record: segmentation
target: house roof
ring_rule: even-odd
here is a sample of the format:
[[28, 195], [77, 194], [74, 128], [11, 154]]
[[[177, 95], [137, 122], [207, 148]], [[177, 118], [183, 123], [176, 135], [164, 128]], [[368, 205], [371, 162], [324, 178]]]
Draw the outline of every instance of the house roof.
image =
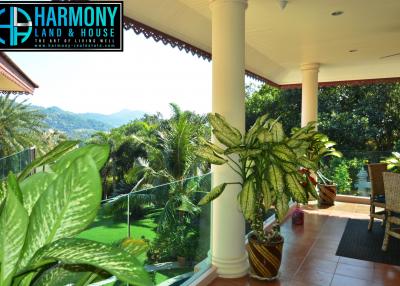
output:
[[[328, 85], [340, 82], [361, 83], [372, 81], [400, 81], [400, 18], [397, 13], [400, 9], [400, 0], [338, 0], [332, 1], [310, 0], [290, 0], [285, 10], [281, 10], [278, 0], [249, 0], [246, 15], [246, 70], [255, 77], [269, 82], [273, 85], [287, 87], [298, 86], [301, 82], [300, 65], [307, 63], [320, 63], [319, 81], [323, 84]], [[126, 27], [136, 27], [141, 24], [161, 33], [165, 37], [160, 37], [151, 33], [147, 35], [174, 46], [174, 42], [165, 40], [168, 36], [189, 45], [175, 44], [179, 48], [201, 55], [211, 55], [211, 13], [208, 0], [132, 0], [124, 2], [124, 11]], [[337, 16], [332, 16], [333, 12], [342, 12]]]
[[7, 56], [4, 52], [0, 52], [0, 91], [5, 92], [14, 92], [19, 93], [17, 92], [28, 93], [33, 93], [34, 89], [39, 87], [38, 85], [30, 79], [20, 67]]

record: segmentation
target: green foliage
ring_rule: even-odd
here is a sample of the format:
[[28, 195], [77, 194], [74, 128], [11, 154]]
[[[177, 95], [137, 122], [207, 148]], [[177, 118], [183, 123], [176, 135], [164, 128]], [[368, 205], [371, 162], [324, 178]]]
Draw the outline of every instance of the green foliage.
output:
[[247, 130], [253, 125], [257, 118], [264, 114], [268, 113], [270, 118], [279, 118], [283, 125], [285, 133], [288, 135], [293, 127], [300, 126], [301, 106], [301, 90], [295, 89], [285, 90], [281, 90], [265, 85], [263, 85], [260, 89], [256, 90], [249, 85], [246, 90], [246, 128]]
[[[210, 138], [210, 131], [205, 117], [188, 111], [182, 111], [176, 104], [171, 104], [172, 114], [171, 119], [163, 119], [159, 114], [151, 116], [148, 115], [139, 120], [135, 120], [123, 126], [113, 129], [109, 133], [99, 132], [93, 135], [90, 142], [107, 143], [111, 146], [111, 155], [102, 172], [104, 178], [103, 184], [108, 190], [107, 194], [116, 198], [106, 205], [105, 212], [117, 212], [122, 216], [126, 215], [127, 202], [126, 198], [118, 197], [119, 194], [129, 193], [131, 213], [139, 216], [146, 207], [161, 207], [161, 212], [159, 216], [156, 242], [151, 247], [149, 251], [149, 257], [157, 257], [152, 261], [164, 261], [175, 258], [183, 243], [194, 243], [195, 239], [187, 234], [193, 232], [196, 221], [199, 217], [200, 209], [196, 204], [199, 198], [198, 193], [203, 192], [202, 179], [186, 179], [207, 173], [209, 166], [198, 160], [194, 153], [200, 144], [200, 137]], [[183, 241], [173, 240], [171, 233], [179, 233]], [[185, 234], [178, 228], [185, 224]], [[182, 249], [189, 249], [185, 245]], [[155, 185], [164, 187], [151, 187]]]
[[[135, 285], [151, 285], [147, 274], [136, 258], [129, 254], [137, 250], [130, 242], [124, 242], [117, 247], [111, 246], [88, 240], [73, 237], [83, 231], [94, 221], [101, 199], [101, 184], [99, 170], [105, 162], [109, 153], [109, 148], [104, 145], [90, 145], [70, 151], [71, 147], [77, 143], [71, 142], [62, 145], [36, 161], [32, 165], [18, 180], [11, 172], [6, 181], [1, 183], [1, 191], [4, 195], [0, 205], [0, 282], [1, 286], [26, 285], [63, 285], [71, 283], [75, 285], [84, 285], [114, 275], [121, 281]], [[37, 167], [43, 164], [48, 165], [51, 171], [39, 173], [25, 178], [32, 167]]]
[[[282, 221], [287, 213], [290, 200], [302, 203], [307, 203], [307, 191], [301, 183], [305, 177], [298, 171], [302, 166], [316, 170], [316, 163], [306, 158], [306, 151], [316, 133], [312, 124], [304, 128], [295, 130], [290, 136], [286, 136], [282, 124], [277, 120], [268, 119], [266, 115], [258, 118], [248, 132], [242, 134], [232, 126], [219, 114], [209, 114], [209, 120], [212, 126], [214, 134], [223, 147], [216, 148], [211, 142], [206, 142], [196, 152], [197, 156], [208, 162], [216, 162], [215, 157], [223, 159], [216, 164], [228, 164], [242, 179], [238, 182], [227, 182], [216, 187], [203, 198], [200, 203], [205, 204], [215, 199], [224, 191], [226, 186], [232, 184], [240, 184], [242, 189], [238, 196], [239, 205], [246, 220], [249, 221], [259, 240], [264, 242], [275, 237], [276, 233], [268, 236], [263, 232], [263, 218], [271, 205], [275, 206], [278, 221]], [[233, 153], [239, 157], [238, 161], [232, 159]]]
[[388, 164], [388, 169], [394, 172], [399, 173], [400, 173], [400, 153], [398, 152], [393, 152], [392, 155], [384, 160], [383, 161], [383, 162]]
[[331, 175], [332, 181], [334, 181], [337, 186], [338, 193], [345, 194], [352, 194], [352, 190], [351, 186], [352, 184], [352, 180], [350, 176], [349, 169], [347, 162], [344, 160], [335, 160], [331, 165]]
[[357, 195], [355, 186], [358, 181], [358, 174], [366, 164], [366, 160], [358, 158], [349, 159], [345, 158], [334, 158], [329, 160], [327, 165], [325, 167], [325, 171], [330, 180], [337, 184], [338, 193], [344, 194]]
[[12, 98], [8, 95], [0, 96], [0, 158], [17, 152], [35, 145], [39, 147], [43, 147], [42, 133], [44, 126], [43, 122], [44, 116], [43, 114], [32, 108], [25, 102], [27, 101], [18, 102], [17, 97]]
[[176, 260], [178, 256], [185, 257], [188, 261], [192, 261], [196, 258], [199, 235], [198, 231], [190, 222], [175, 226], [171, 226], [171, 228], [166, 228], [159, 232], [155, 240], [150, 243], [150, 248], [147, 254], [147, 263], [150, 264], [161, 263]]
[[[337, 143], [340, 150], [354, 151], [381, 150], [395, 150], [395, 144], [400, 141], [400, 134], [397, 129], [400, 124], [400, 112], [398, 108], [400, 104], [400, 83], [374, 84], [359, 86], [340, 86], [319, 88], [318, 123], [319, 130]], [[248, 88], [246, 96], [246, 124], [247, 130], [259, 115], [269, 113], [272, 118], [279, 117], [285, 127], [285, 131], [288, 135], [289, 130], [300, 125], [301, 103], [301, 89], [281, 90], [266, 86], [262, 86], [259, 90]]]
[[[312, 137], [310, 139], [310, 144], [306, 151], [307, 157], [310, 161], [314, 162], [318, 169], [309, 168], [311, 167], [306, 166], [306, 170], [303, 171], [305, 175], [306, 179], [303, 183], [306, 187], [307, 193], [311, 193], [315, 198], [315, 188], [317, 183], [313, 177], [310, 171], [314, 171], [321, 182], [325, 184], [331, 184], [330, 180], [323, 174], [323, 170], [326, 169], [325, 162], [329, 159], [333, 157], [340, 158], [342, 157], [342, 153], [336, 150], [335, 147], [336, 143], [329, 140], [328, 136], [325, 135], [319, 132], [314, 132]], [[316, 129], [316, 123], [310, 123], [306, 128]], [[333, 178], [337, 180], [337, 177]], [[333, 181], [334, 184], [337, 181]]]
[[358, 158], [352, 158], [354, 159], [346, 160], [346, 161], [349, 171], [349, 175], [351, 179], [351, 187], [353, 191], [355, 189], [355, 185], [358, 181], [358, 175], [359, 173], [365, 165], [366, 164], [366, 160]]

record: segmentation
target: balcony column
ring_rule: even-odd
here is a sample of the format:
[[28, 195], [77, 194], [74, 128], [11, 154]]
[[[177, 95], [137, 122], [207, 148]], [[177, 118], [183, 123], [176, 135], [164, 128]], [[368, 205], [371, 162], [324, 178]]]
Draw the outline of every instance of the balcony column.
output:
[[[212, 112], [222, 114], [228, 122], [243, 132], [245, 127], [245, 12], [247, 5], [247, 0], [210, 0], [210, 7], [212, 15]], [[220, 277], [229, 278], [241, 277], [247, 274], [248, 268], [247, 253], [245, 249], [245, 227], [244, 220], [237, 203], [237, 195], [240, 190], [240, 186], [228, 186], [225, 192], [216, 200], [212, 203], [211, 250], [212, 263], [217, 267], [217, 271]], [[226, 166], [212, 166], [212, 185], [216, 186], [224, 182], [235, 182], [240, 181], [240, 177]]]
[[302, 77], [302, 97], [301, 122], [301, 126], [304, 126], [311, 121], [318, 121], [318, 81], [319, 63], [313, 63], [311, 64], [305, 64], [301, 65]]

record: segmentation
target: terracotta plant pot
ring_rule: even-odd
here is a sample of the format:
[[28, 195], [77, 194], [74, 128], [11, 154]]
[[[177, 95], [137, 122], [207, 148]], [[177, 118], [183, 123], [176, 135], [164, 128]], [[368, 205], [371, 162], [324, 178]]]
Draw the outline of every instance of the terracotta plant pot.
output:
[[260, 280], [275, 280], [278, 276], [282, 258], [282, 252], [284, 240], [283, 237], [280, 236], [279, 240], [275, 242], [262, 244], [256, 240], [255, 236], [250, 234], [247, 249], [249, 255], [250, 269], [250, 276]]
[[334, 205], [337, 191], [337, 186], [335, 185], [318, 184], [319, 190], [319, 204], [324, 205]]

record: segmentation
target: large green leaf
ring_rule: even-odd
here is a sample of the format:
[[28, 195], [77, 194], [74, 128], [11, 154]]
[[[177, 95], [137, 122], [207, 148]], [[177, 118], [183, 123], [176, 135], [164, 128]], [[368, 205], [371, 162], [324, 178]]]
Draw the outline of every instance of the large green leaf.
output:
[[195, 155], [196, 155], [201, 158], [212, 164], [218, 165], [222, 165], [226, 163], [228, 161], [214, 152], [211, 148], [212, 147], [204, 146], [199, 148], [195, 151]]
[[57, 176], [53, 173], [41, 172], [28, 177], [20, 183], [20, 187], [22, 192], [23, 204], [29, 216], [35, 204], [43, 192], [47, 190], [51, 183], [55, 180]]
[[284, 186], [284, 182], [283, 173], [281, 169], [275, 164], [271, 163], [268, 168], [267, 175], [268, 181], [270, 182], [272, 189], [276, 192], [283, 192]]
[[101, 180], [95, 163], [91, 157], [87, 155], [74, 160], [70, 165], [62, 174], [58, 175], [55, 181], [42, 194], [32, 210], [24, 252], [20, 267], [25, 267], [29, 260], [37, 250], [46, 244], [61, 238], [72, 236], [84, 230], [87, 226], [91, 224], [95, 218], [101, 201]]
[[273, 135], [270, 131], [270, 130], [266, 128], [262, 128], [257, 134], [257, 138], [260, 143], [268, 143], [273, 141]]
[[283, 192], [281, 193], [276, 193], [276, 201], [275, 203], [276, 213], [280, 224], [281, 223], [283, 222], [285, 217], [288, 212], [289, 208], [289, 199], [287, 195]]
[[217, 130], [213, 130], [213, 133], [216, 138], [223, 144], [228, 147], [236, 147], [240, 145], [242, 143], [239, 141], [235, 140], [235, 138], [233, 138], [227, 133], [222, 132]]
[[49, 286], [72, 285], [76, 286], [81, 285], [87, 285], [95, 279], [99, 275], [96, 273], [87, 272], [89, 271], [83, 266], [67, 265], [59, 264], [43, 272], [34, 282], [32, 286]]
[[273, 142], [281, 142], [284, 138], [285, 135], [284, 132], [282, 124], [280, 122], [276, 122], [272, 125], [271, 129], [272, 137]]
[[251, 179], [249, 179], [244, 182], [242, 190], [238, 195], [240, 207], [246, 220], [253, 220], [255, 211], [255, 198], [254, 181]]
[[257, 136], [264, 124], [268, 116], [267, 114], [264, 115], [259, 117], [253, 125], [245, 135], [245, 144], [252, 144], [256, 140]]
[[223, 116], [217, 113], [215, 113], [215, 117], [216, 121], [219, 121], [219, 126], [223, 126], [221, 131], [223, 131], [225, 129], [230, 129], [236, 137], [240, 140], [242, 136], [240, 131], [236, 128], [227, 122], [226, 118]]
[[286, 180], [286, 185], [288, 190], [295, 201], [299, 203], [307, 203], [307, 198], [306, 193], [303, 186], [300, 184], [296, 176], [292, 174], [286, 174], [285, 178]]
[[101, 169], [107, 161], [109, 156], [110, 149], [109, 145], [90, 144], [72, 151], [62, 157], [54, 164], [50, 167], [56, 172], [61, 172], [65, 169], [69, 167], [73, 161], [79, 157], [88, 155], [93, 159], [96, 165], [98, 170], [102, 170]]
[[263, 180], [261, 184], [262, 194], [263, 192], [263, 197], [264, 207], [266, 211], [270, 208], [272, 204], [272, 200], [271, 191], [269, 187], [268, 182], [265, 180]]
[[5, 180], [1, 180], [0, 183], [0, 214], [1, 212], [1, 208], [2, 210], [3, 203], [5, 200], [7, 195], [6, 182]]
[[289, 173], [297, 173], [298, 171], [298, 167], [294, 164], [290, 162], [281, 162], [279, 166], [281, 167], [284, 172]]
[[296, 160], [296, 154], [287, 146], [283, 144], [278, 144], [274, 146], [273, 145], [272, 151], [274, 156], [281, 160], [288, 162], [292, 162]]
[[64, 264], [77, 265], [89, 265], [103, 270], [115, 276], [123, 282], [138, 286], [147, 286], [152, 284], [146, 272], [137, 259], [121, 249], [108, 245], [93, 241], [75, 238], [64, 238], [45, 246], [39, 250], [31, 260], [27, 269], [35, 269], [44, 265], [58, 261]]
[[317, 169], [317, 163], [310, 160], [305, 157], [299, 157], [298, 160], [299, 165], [307, 169], [313, 170], [316, 171]]
[[0, 285], [5, 286], [10, 285], [13, 276], [17, 266], [24, 243], [28, 226], [28, 216], [20, 201], [15, 194], [15, 190], [9, 190], [4, 207], [1, 213], [0, 220], [0, 259], [1, 263], [0, 280]]
[[204, 139], [205, 138], [200, 138], [200, 143], [203, 145], [205, 145], [209, 147], [215, 152], [218, 154], [219, 152], [219, 154], [223, 154], [224, 153], [224, 149], [223, 149], [217, 145]]
[[13, 173], [10, 173], [7, 178], [7, 182], [8, 190], [14, 192], [14, 193], [20, 202], [22, 203], [22, 194], [20, 186], [18, 183], [17, 178]]
[[35, 160], [26, 167], [23, 172], [19, 175], [18, 179], [21, 180], [25, 178], [32, 170], [41, 166], [44, 165], [52, 163], [55, 161], [67, 152], [74, 148], [80, 142], [78, 141], [64, 141], [58, 145], [52, 150], [45, 155]]
[[227, 148], [224, 153], [225, 155], [236, 154], [244, 158], [247, 157], [255, 156], [261, 153], [262, 151], [261, 149], [251, 148], [249, 148], [245, 146], [241, 146], [237, 147]]
[[116, 245], [118, 247], [129, 253], [131, 255], [136, 257], [144, 253], [148, 250], [149, 246], [148, 242], [142, 239], [125, 238]]
[[221, 143], [222, 143], [229, 147], [233, 147], [239, 145], [240, 145], [242, 137], [240, 131], [228, 123], [224, 117], [218, 114], [212, 115], [214, 114], [209, 114], [208, 117], [209, 121], [213, 128], [213, 133]]
[[226, 183], [223, 183], [215, 187], [206, 195], [202, 198], [198, 204], [201, 206], [201, 205], [205, 205], [217, 198], [222, 194], [227, 185]]

